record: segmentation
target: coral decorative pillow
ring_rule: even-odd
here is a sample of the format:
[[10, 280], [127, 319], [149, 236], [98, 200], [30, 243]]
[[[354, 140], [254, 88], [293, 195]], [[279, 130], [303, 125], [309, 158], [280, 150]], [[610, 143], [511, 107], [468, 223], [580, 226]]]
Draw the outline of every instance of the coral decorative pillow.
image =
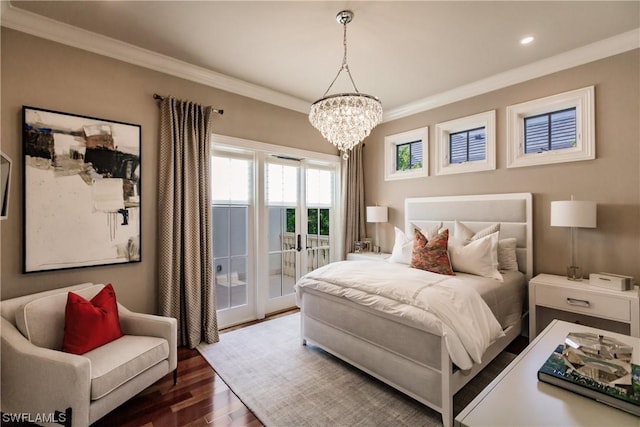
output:
[[417, 229], [413, 231], [415, 235], [414, 244], [411, 262], [411, 267], [440, 274], [449, 275], [454, 275], [448, 255], [448, 229], [446, 229], [430, 240], [429, 240]]
[[124, 336], [120, 327], [116, 297], [112, 285], [108, 284], [89, 301], [73, 292], [68, 292], [65, 314], [65, 326], [62, 351], [70, 353], [82, 354]]

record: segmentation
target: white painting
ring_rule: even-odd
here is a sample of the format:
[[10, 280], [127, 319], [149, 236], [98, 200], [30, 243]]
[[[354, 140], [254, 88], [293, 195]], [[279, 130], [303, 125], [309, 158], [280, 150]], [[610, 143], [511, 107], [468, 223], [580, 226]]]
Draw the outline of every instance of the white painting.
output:
[[23, 107], [24, 196], [25, 207], [24, 236], [24, 272], [31, 272], [133, 262], [139, 262], [141, 258], [140, 239], [140, 148], [141, 126], [29, 107]]

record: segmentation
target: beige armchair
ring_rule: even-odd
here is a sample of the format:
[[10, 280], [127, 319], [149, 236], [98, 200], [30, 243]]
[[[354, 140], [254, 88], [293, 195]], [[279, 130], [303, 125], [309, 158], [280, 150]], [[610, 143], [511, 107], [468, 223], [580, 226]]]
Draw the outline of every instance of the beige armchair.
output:
[[8, 300], [0, 301], [1, 327], [1, 353], [0, 408], [5, 417], [14, 414], [29, 414], [34, 419], [39, 416], [40, 425], [52, 421], [71, 426], [88, 426], [173, 370], [175, 383], [177, 376], [177, 320], [172, 318], [135, 313], [118, 304], [120, 324], [124, 336], [116, 340], [81, 355], [62, 352], [66, 298], [69, 290], [89, 300], [105, 286], [86, 283]]

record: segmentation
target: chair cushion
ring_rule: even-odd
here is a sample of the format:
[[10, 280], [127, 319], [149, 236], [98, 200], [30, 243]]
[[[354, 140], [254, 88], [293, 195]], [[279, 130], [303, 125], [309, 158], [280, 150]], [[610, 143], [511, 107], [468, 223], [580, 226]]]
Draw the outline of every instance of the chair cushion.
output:
[[96, 400], [106, 395], [131, 379], [169, 357], [169, 345], [165, 339], [156, 337], [125, 335], [116, 340], [101, 346], [84, 354], [91, 362], [91, 399]]
[[69, 292], [66, 306], [63, 344], [62, 351], [75, 354], [83, 354], [100, 346], [119, 338], [123, 335], [120, 326], [115, 292], [111, 284], [108, 284], [89, 301], [73, 292]]
[[[63, 341], [65, 321], [65, 311], [68, 294], [69, 292], [65, 291], [57, 294], [50, 295], [30, 301], [19, 308], [16, 312], [16, 326], [25, 337], [33, 344], [40, 347], [57, 350], [61, 350]], [[87, 299], [93, 298], [105, 285], [94, 285], [83, 289], [73, 291], [77, 294]]]

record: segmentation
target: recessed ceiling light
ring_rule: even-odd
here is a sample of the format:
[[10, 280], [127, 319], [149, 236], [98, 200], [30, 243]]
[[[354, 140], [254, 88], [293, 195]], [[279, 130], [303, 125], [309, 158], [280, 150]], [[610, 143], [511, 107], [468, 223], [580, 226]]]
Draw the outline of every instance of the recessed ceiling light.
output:
[[522, 45], [526, 45], [529, 44], [534, 41], [534, 37], [532, 36], [527, 36], [520, 40], [520, 42]]

